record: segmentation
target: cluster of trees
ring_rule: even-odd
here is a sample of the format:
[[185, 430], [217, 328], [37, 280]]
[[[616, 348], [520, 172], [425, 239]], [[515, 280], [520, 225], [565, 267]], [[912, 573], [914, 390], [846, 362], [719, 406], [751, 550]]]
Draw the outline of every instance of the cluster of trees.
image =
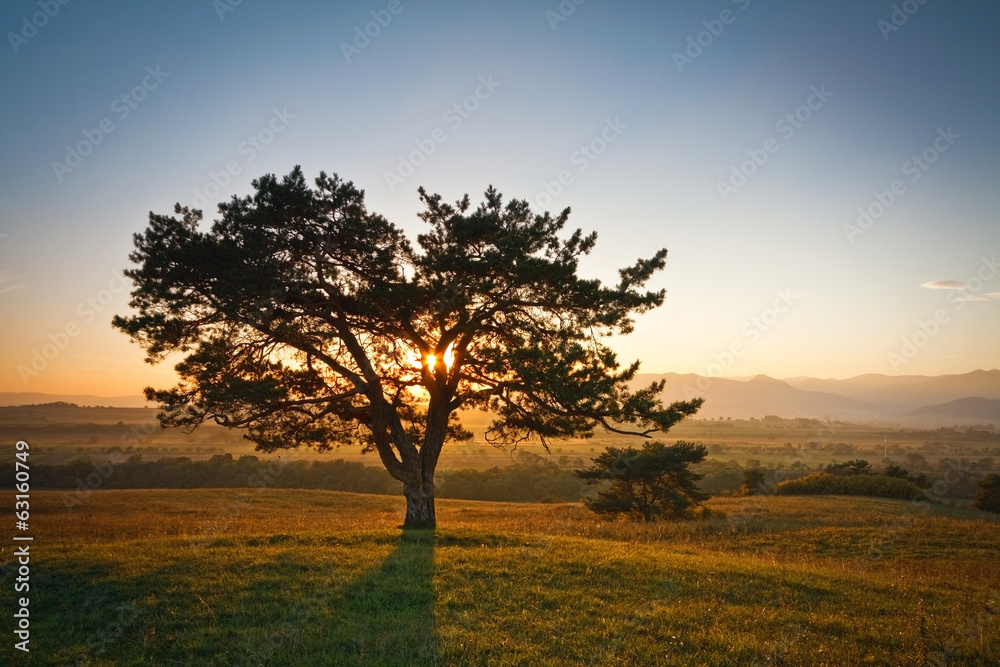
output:
[[[574, 471], [540, 463], [537, 455], [522, 457], [527, 463], [500, 468], [451, 470], [438, 473], [435, 482], [439, 497], [459, 499], [516, 502], [569, 502], [583, 500], [594, 511], [610, 515], [625, 514], [648, 520], [685, 518], [707, 495], [696, 486], [702, 475], [690, 470], [689, 464], [702, 462], [706, 453], [705, 447], [682, 442], [670, 447], [654, 441], [640, 450], [610, 448], [598, 457], [591, 469]], [[102, 472], [101, 489], [159, 488], [243, 488], [252, 487], [320, 489], [379, 494], [399, 494], [400, 484], [382, 468], [341, 460], [285, 461], [226, 454], [198, 461], [183, 457], [144, 461], [138, 454], [116, 464], [107, 462], [96, 465]], [[86, 481], [96, 469], [92, 461], [78, 461], [67, 464], [43, 464], [32, 467], [33, 482], [38, 488], [65, 489], [86, 488]], [[0, 483], [13, 484], [14, 466], [7, 464], [0, 466]], [[590, 484], [607, 482], [596, 496], [590, 490]]]
[[8, 424], [0, 425], [0, 435], [7, 437], [33, 438], [37, 439], [44, 438], [49, 439], [61, 436], [95, 435], [115, 438], [128, 432], [128, 426], [120, 421], [114, 424], [76, 423], [69, 424], [61, 423], [25, 424]]
[[937, 445], [943, 442], [1000, 442], [1000, 430], [996, 429], [993, 424], [985, 425], [940, 427], [936, 429], [904, 431], [907, 436], [916, 439], [925, 439], [928, 443]]
[[[168, 488], [243, 488], [257, 486], [284, 488], [317, 488], [366, 493], [399, 493], [399, 485], [383, 469], [341, 459], [329, 461], [296, 461], [284, 462], [279, 459], [262, 460], [255, 456], [233, 457], [230, 453], [201, 460], [193, 460], [187, 457], [176, 457], [145, 461], [137, 454], [116, 464], [79, 461], [66, 464], [40, 464], [32, 466], [32, 486], [43, 489], [74, 489], [85, 483], [96, 469], [102, 472], [101, 489]], [[8, 465], [0, 466], [0, 479], [13, 480], [13, 468]]]
[[[827, 465], [825, 469], [825, 473], [837, 476], [860, 475], [870, 475], [875, 473], [870, 463], [864, 459], [853, 459], [842, 463], [832, 463]], [[893, 464], [886, 467], [881, 473], [887, 476], [892, 477], [906, 478], [909, 472], [899, 466]]]
[[[896, 464], [889, 464], [879, 471], [874, 470], [869, 462], [863, 459], [855, 459], [840, 463], [829, 464], [823, 472], [807, 475], [784, 481], [777, 485], [777, 493], [785, 495], [824, 494], [858, 495], [902, 499], [911, 499], [924, 496], [933, 485], [932, 479], [924, 472], [912, 474], [906, 469]], [[948, 486], [948, 496], [955, 498], [974, 499], [973, 507], [986, 511], [1000, 511], [1000, 475], [993, 473], [980, 476], [972, 474], [972, 470], [952, 461], [943, 461], [942, 470], [951, 473]], [[752, 492], [764, 478], [763, 474], [750, 469], [746, 473], [744, 491]]]
[[577, 502], [587, 495], [589, 487], [571, 471], [554, 466], [514, 465], [503, 467], [495, 467], [485, 470], [467, 469], [439, 472], [436, 482], [439, 497], [459, 499], [512, 502]]
[[[906, 499], [922, 496], [927, 485], [894, 464], [876, 472], [865, 459], [829, 465], [824, 472], [784, 478], [776, 487], [767, 481], [795, 474], [753, 466], [743, 468], [732, 462], [705, 461], [706, 447], [684, 442], [671, 446], [652, 441], [641, 448], [609, 448], [595, 459], [591, 467], [576, 471], [559, 467], [536, 455], [525, 456], [520, 464], [483, 470], [469, 469], [440, 471], [435, 480], [439, 498], [508, 502], [583, 502], [595, 512], [612, 517], [621, 515], [646, 521], [690, 518], [709, 495], [737, 491], [743, 495], [774, 492], [784, 495], [854, 495]], [[95, 464], [102, 473], [101, 489], [156, 488], [242, 488], [253, 487], [318, 489], [396, 495], [401, 485], [382, 468], [341, 460], [284, 461], [226, 454], [198, 461], [183, 457], [145, 461], [137, 454], [114, 465], [108, 463]], [[32, 467], [33, 482], [40, 489], [83, 489], [96, 468], [93, 462], [85, 460], [66, 464], [40, 464]], [[992, 473], [979, 478], [973, 505], [978, 510], [1000, 513], [1000, 474]], [[0, 484], [13, 484], [14, 468], [10, 463], [0, 465]]]
[[[384, 468], [341, 460], [282, 461], [274, 459], [262, 460], [255, 456], [233, 457], [230, 453], [201, 460], [179, 457], [145, 461], [136, 454], [116, 464], [106, 463], [96, 465], [102, 471], [100, 489], [170, 488], [245, 488], [252, 487], [318, 489], [364, 493], [399, 495], [400, 483], [391, 477]], [[571, 471], [553, 466], [513, 465], [485, 470], [469, 469], [439, 472], [436, 481], [439, 497], [460, 499], [511, 502], [578, 502], [588, 491], [588, 486]], [[87, 480], [96, 470], [92, 461], [77, 461], [69, 464], [40, 464], [32, 467], [33, 486], [44, 489], [71, 489], [86, 488]], [[0, 484], [14, 484], [14, 467], [10, 464], [0, 465]]]

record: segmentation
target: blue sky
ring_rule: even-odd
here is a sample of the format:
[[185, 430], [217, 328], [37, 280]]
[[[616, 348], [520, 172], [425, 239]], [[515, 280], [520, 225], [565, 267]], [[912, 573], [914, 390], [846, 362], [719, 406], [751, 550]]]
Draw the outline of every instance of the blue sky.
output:
[[[863, 373], [940, 374], [1000, 367], [1000, 277], [992, 259], [1000, 253], [1000, 42], [1000, 6], [993, 2], [615, 2], [288, 2], [205, 0], [176, 3], [34, 0], [0, 5], [2, 96], [0, 100], [0, 390], [116, 394], [172, 383], [170, 368], [144, 366], [141, 351], [109, 327], [110, 317], [126, 309], [127, 291], [116, 277], [126, 265], [132, 234], [144, 228], [149, 211], [168, 212], [175, 202], [203, 205], [210, 219], [219, 200], [248, 192], [252, 178], [302, 165], [308, 175], [334, 171], [366, 190], [369, 206], [416, 234], [419, 185], [452, 199], [493, 186], [553, 211], [572, 206], [571, 224], [599, 232], [598, 245], [583, 271], [611, 279], [616, 269], [666, 246], [669, 268], [655, 280], [669, 291], [665, 306], [641, 318], [635, 334], [614, 343], [624, 359], [642, 358], [644, 370], [746, 375], [846, 377]], [[67, 146], [91, 151], [67, 170]], [[935, 289], [921, 285], [949, 279], [966, 289]], [[859, 208], [874, 213], [865, 229], [858, 225]]]

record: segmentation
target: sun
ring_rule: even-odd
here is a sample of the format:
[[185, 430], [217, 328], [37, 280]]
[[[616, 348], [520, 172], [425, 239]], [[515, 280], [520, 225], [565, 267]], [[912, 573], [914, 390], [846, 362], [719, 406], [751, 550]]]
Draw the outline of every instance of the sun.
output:
[[[443, 359], [447, 369], [450, 370], [454, 362], [455, 355], [454, 354], [453, 346], [449, 345], [445, 352]], [[436, 356], [430, 353], [427, 357], [427, 364], [429, 368], [433, 368], [436, 363]]]

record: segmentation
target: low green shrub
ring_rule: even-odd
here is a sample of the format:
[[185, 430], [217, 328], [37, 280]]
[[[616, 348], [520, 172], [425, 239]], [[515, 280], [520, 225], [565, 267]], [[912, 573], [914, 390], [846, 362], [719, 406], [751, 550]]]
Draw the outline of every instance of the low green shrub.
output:
[[817, 473], [780, 483], [777, 488], [778, 495], [838, 495], [867, 496], [908, 500], [923, 495], [923, 491], [911, 481], [897, 477], [891, 477], [883, 475], [839, 475], [827, 473]]

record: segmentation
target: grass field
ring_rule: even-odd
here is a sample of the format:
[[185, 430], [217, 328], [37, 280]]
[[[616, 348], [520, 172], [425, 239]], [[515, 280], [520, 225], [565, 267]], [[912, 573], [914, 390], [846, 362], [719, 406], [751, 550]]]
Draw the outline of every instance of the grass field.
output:
[[[837, 497], [714, 498], [709, 519], [673, 524], [606, 523], [576, 505], [539, 505], [438, 501], [439, 530], [401, 533], [402, 499], [321, 491], [141, 490], [96, 492], [71, 514], [53, 491], [32, 493], [32, 655], [0, 659], [5, 664], [67, 665], [997, 665], [1000, 654], [1000, 523], [957, 508], [923, 508], [907, 502]], [[13, 608], [12, 585], [3, 586], [2, 610]], [[11, 551], [4, 547], [3, 568], [11, 573]], [[8, 639], [0, 656], [15, 654]]]

